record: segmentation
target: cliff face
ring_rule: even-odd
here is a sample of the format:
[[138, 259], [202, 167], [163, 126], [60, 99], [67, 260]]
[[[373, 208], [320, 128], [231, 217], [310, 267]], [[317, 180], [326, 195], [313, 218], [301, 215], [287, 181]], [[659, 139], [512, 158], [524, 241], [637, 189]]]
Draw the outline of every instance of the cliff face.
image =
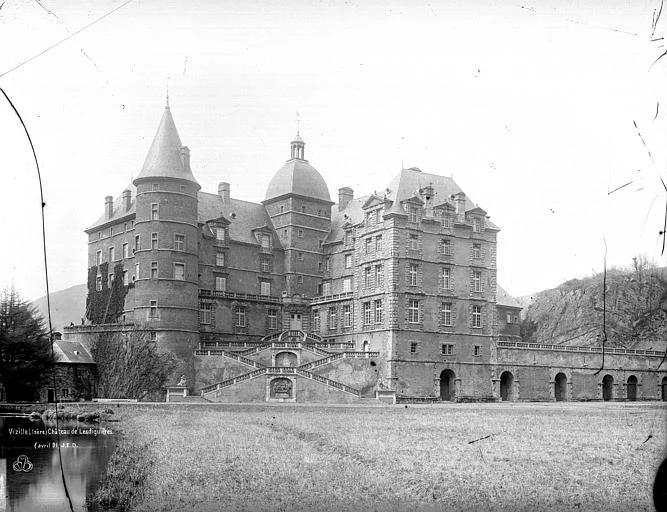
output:
[[603, 273], [589, 278], [570, 280], [554, 289], [542, 291], [533, 295], [525, 311], [524, 330], [526, 334], [524, 341], [541, 343], [592, 346], [599, 346], [602, 342], [603, 317], [606, 318], [607, 345], [628, 348], [661, 350], [667, 338], [667, 314], [662, 308], [667, 309], [667, 282], [665, 270], [636, 264], [631, 270], [611, 270], [607, 272], [606, 287], [606, 297], [603, 288]]

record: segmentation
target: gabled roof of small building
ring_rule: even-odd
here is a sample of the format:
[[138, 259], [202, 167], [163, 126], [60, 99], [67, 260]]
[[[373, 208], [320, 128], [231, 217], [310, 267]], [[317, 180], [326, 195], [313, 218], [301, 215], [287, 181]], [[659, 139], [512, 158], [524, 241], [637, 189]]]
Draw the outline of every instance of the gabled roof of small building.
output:
[[184, 166], [181, 154], [183, 146], [172, 116], [170, 109], [169, 104], [167, 103], [156, 133], [147, 155], [141, 171], [134, 181], [146, 178], [164, 177], [184, 179], [196, 183], [198, 183], [188, 166]]
[[68, 363], [95, 364], [92, 356], [85, 347], [84, 345], [79, 342], [62, 340], [55, 340], [53, 344], [55, 359], [57, 363]]
[[500, 306], [516, 308], [522, 309], [522, 305], [514, 298], [510, 295], [499, 285], [497, 285], [496, 305]]

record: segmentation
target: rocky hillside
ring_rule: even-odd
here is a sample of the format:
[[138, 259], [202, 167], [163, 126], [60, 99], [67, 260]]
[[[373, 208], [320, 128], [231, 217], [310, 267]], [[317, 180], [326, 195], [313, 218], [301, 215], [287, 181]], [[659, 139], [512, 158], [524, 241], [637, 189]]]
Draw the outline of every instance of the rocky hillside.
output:
[[[85, 313], [87, 289], [86, 284], [80, 284], [69, 288], [51, 293], [51, 312], [52, 322], [54, 330], [62, 332], [63, 327], [72, 323], [76, 324], [80, 323]], [[36, 308], [38, 312], [46, 322], [48, 316], [46, 296], [43, 296], [32, 303]]]
[[596, 346], [601, 344], [603, 319], [606, 315], [606, 332], [609, 346], [661, 350], [667, 339], [667, 314], [661, 307], [667, 308], [667, 271], [649, 265], [639, 259], [630, 269], [612, 269], [607, 272], [606, 297], [603, 288], [603, 273], [587, 278], [570, 280], [553, 289], [539, 292], [524, 300], [528, 305], [524, 312], [525, 317], [522, 326], [525, 341], [553, 344]]

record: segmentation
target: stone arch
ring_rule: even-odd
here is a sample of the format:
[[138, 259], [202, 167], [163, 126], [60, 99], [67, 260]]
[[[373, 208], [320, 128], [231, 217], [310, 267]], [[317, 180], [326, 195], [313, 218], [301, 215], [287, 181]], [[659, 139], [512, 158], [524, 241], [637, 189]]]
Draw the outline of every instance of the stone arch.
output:
[[661, 397], [662, 401], [667, 401], [667, 377], [663, 377], [663, 378], [661, 382]]
[[637, 400], [637, 388], [638, 380], [636, 376], [630, 375], [626, 382], [626, 399], [629, 401], [633, 401]]
[[504, 371], [500, 377], [500, 395], [501, 401], [513, 401], [514, 397], [513, 389], [514, 385], [514, 378], [513, 374], [509, 371]]
[[603, 401], [609, 401], [613, 400], [613, 392], [614, 380], [612, 375], [606, 374], [602, 380], [602, 397]]
[[454, 401], [456, 397], [455, 382], [456, 377], [454, 372], [450, 369], [446, 369], [441, 372], [440, 377], [440, 399], [444, 401]]
[[567, 388], [568, 380], [566, 375], [562, 372], [558, 372], [554, 379], [554, 396], [556, 401], [567, 401]]
[[298, 366], [298, 356], [293, 352], [283, 351], [275, 354], [275, 367], [294, 367]]
[[289, 399], [293, 398], [293, 383], [291, 379], [281, 377], [272, 379], [270, 383], [270, 398], [275, 399]]
[[362, 344], [362, 351], [365, 352], [369, 352], [370, 350], [370, 348], [368, 340], [364, 340]]

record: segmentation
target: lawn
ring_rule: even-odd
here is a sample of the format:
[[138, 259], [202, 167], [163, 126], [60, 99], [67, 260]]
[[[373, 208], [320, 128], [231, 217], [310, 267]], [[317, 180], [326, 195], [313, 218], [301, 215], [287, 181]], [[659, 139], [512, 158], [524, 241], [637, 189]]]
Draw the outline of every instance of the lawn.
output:
[[125, 446], [143, 465], [146, 480], [131, 509], [138, 511], [241, 510], [274, 511], [531, 510], [624, 510], [653, 510], [651, 494], [655, 471], [665, 456], [667, 408], [660, 404], [587, 403], [543, 404], [465, 404], [371, 407], [232, 405], [179, 405], [127, 406], [119, 409]]

